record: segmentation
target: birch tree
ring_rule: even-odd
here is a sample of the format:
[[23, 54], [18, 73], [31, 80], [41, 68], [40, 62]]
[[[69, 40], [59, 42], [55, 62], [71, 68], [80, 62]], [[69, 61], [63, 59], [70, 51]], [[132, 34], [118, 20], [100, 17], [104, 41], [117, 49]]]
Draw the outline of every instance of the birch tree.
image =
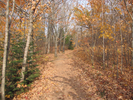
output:
[[2, 72], [2, 76], [1, 91], [1, 96], [2, 100], [5, 100], [5, 79], [6, 69], [8, 58], [9, 51], [10, 37], [10, 29], [12, 21], [13, 14], [14, 12], [15, 4], [15, 0], [13, 0], [13, 1], [12, 11], [9, 19], [9, 0], [7, 0], [6, 7], [6, 19], [5, 34], [4, 48], [3, 61]]
[[30, 11], [29, 20], [30, 18], [29, 26], [29, 30], [27, 40], [25, 49], [24, 53], [23, 64], [21, 72], [21, 81], [24, 81], [25, 76], [24, 73], [26, 69], [26, 65], [28, 52], [29, 47], [31, 38], [31, 36], [33, 28], [33, 15], [35, 11], [38, 4], [39, 4], [40, 0], [36, 3], [34, 0], [31, 1], [33, 2], [30, 2]]
[[1, 90], [1, 96], [2, 100], [5, 100], [5, 75], [7, 63], [7, 55], [8, 51], [7, 53], [8, 42], [9, 28], [8, 30], [9, 24], [9, 0], [7, 0], [6, 9], [6, 24], [5, 33], [5, 37], [4, 50], [3, 60], [2, 73], [2, 77]]

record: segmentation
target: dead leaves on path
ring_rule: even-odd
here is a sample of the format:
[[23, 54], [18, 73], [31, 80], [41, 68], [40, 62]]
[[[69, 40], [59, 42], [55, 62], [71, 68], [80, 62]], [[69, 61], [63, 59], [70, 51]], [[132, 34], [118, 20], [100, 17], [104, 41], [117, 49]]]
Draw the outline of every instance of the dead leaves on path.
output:
[[[99, 68], [98, 66], [92, 67], [91, 67], [83, 62], [82, 60], [76, 57], [71, 54], [68, 53], [64, 55], [59, 55], [60, 58], [58, 58], [54, 59], [54, 57], [49, 55], [49, 57], [46, 67], [45, 65], [45, 68], [43, 64], [40, 64], [41, 75], [38, 80], [35, 81], [31, 86], [30, 90], [27, 92], [17, 96], [14, 100], [53, 100], [54, 97], [52, 97], [53, 95], [58, 98], [56, 99], [62, 98], [65, 100], [87, 100], [88, 98], [92, 100], [120, 100], [118, 99], [123, 100], [127, 99], [128, 100], [130, 99], [132, 95], [132, 91], [130, 90], [132, 85], [131, 83], [129, 84], [128, 82], [130, 78], [125, 79], [124, 77], [119, 78], [119, 80], [116, 80], [116, 79], [112, 77], [112, 72], [105, 69], [104, 71]], [[65, 67], [68, 67], [64, 70], [60, 69]], [[64, 94], [64, 91], [68, 92], [66, 93], [68, 94]], [[123, 80], [127, 82], [128, 83], [123, 82]], [[60, 59], [60, 60], [58, 63], [57, 61]], [[128, 77], [128, 75], [126, 74], [127, 76], [125, 77]], [[60, 72], [64, 71], [63, 72], [63, 73]], [[65, 72], [69, 71], [68, 72], [68, 73]], [[64, 65], [59, 65], [62, 64]], [[64, 75], [66, 76], [61, 76]], [[73, 56], [73, 60], [72, 58]]]

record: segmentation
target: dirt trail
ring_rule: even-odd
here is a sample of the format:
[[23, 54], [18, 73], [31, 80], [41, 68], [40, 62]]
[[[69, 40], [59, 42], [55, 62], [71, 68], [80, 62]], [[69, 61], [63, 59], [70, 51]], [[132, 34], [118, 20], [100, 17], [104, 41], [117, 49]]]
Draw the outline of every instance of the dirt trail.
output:
[[39, 79], [35, 81], [31, 87], [33, 88], [29, 91], [29, 92], [21, 94], [15, 99], [14, 97], [14, 100], [101, 100], [97, 98], [99, 98], [100, 97], [96, 95], [95, 90], [96, 92], [96, 87], [92, 81], [91, 83], [91, 79], [87, 78], [85, 78], [85, 74], [82, 71], [82, 70], [75, 68], [72, 58], [72, 52], [74, 51], [66, 51], [64, 55], [63, 53], [58, 54], [58, 57], [56, 58], [55, 59], [53, 54], [48, 55], [49, 59], [49, 60], [46, 66], [42, 65], [40, 66], [42, 74]]

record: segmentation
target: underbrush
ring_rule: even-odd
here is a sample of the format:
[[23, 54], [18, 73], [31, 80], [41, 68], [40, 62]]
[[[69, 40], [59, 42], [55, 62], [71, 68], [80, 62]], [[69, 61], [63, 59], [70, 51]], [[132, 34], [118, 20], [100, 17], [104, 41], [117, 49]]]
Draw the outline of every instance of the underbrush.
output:
[[[24, 92], [28, 91], [30, 86], [31, 86], [32, 82], [40, 76], [40, 71], [37, 64], [37, 60], [41, 59], [40, 58], [40, 56], [38, 59], [38, 52], [34, 52], [34, 48], [33, 43], [30, 43], [30, 44], [29, 50], [27, 58], [26, 71], [24, 73], [25, 77], [24, 81], [21, 82], [20, 79], [21, 81], [21, 73], [23, 61], [23, 57], [24, 51], [25, 41], [24, 43], [23, 39], [20, 39], [20, 35], [17, 35], [18, 41], [16, 38], [12, 39], [12, 42], [10, 44], [10, 49], [7, 65], [6, 69], [5, 84], [5, 94], [6, 100], [10, 100], [14, 97]], [[2, 65], [2, 56], [0, 59], [1, 62], [0, 65]], [[1, 52], [3, 52], [3, 47], [1, 47]], [[0, 86], [1, 84], [1, 79], [0, 81]]]
[[[113, 63], [117, 61], [113, 55], [113, 51], [112, 54], [110, 55], [110, 59], [108, 59], [108, 63], [106, 58], [105, 70], [104, 68], [103, 70], [102, 59], [102, 48], [98, 49], [95, 49], [94, 57], [94, 65], [92, 65], [92, 56], [90, 52], [89, 51], [93, 52], [89, 48], [89, 47], [84, 48], [82, 47], [75, 50], [74, 54], [75, 58], [79, 58], [77, 59], [73, 59], [74, 63], [75, 61], [75, 66], [81, 68], [87, 75], [89, 77], [92, 79], [97, 87], [97, 94], [101, 96], [103, 98], [107, 100], [116, 100], [121, 99], [125, 100], [125, 99], [129, 100], [133, 100], [133, 71], [131, 66], [130, 65], [126, 66], [126, 63], [123, 63], [122, 73], [121, 70], [121, 65], [122, 64], [118, 63], [118, 66], [116, 63]], [[119, 54], [118, 58], [118, 62], [119, 62], [120, 62], [120, 58], [121, 56]]]

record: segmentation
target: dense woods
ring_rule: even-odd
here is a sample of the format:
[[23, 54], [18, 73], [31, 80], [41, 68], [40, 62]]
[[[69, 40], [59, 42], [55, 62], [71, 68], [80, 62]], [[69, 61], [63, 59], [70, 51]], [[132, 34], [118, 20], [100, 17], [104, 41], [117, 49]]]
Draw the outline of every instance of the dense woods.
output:
[[[74, 50], [74, 56], [81, 59], [78, 61], [74, 60], [76, 66], [83, 66], [80, 62], [81, 60], [85, 63], [90, 65], [84, 67], [89, 69], [84, 71], [88, 74], [88, 77], [91, 77], [99, 88], [96, 92], [102, 97], [107, 100], [111, 98], [112, 100], [123, 99], [133, 100], [133, 1], [131, 0], [0, 0], [0, 56], [0, 69], [1, 81], [0, 79], [1, 87], [1, 99], [4, 100], [12, 99], [14, 97], [28, 90], [33, 81], [39, 77], [40, 72], [37, 66], [39, 58], [49, 53], [53, 53], [56, 58], [60, 52], [64, 52], [68, 49]], [[90, 72], [91, 69], [94, 73]]]
[[[100, 1], [94, 0], [89, 0], [85, 6], [81, 5], [78, 5], [80, 6], [74, 8], [74, 15], [73, 20], [74, 18], [76, 22], [80, 31], [76, 34], [78, 34], [79, 43], [78, 44], [79, 48], [77, 48], [77, 53], [74, 54], [79, 57], [86, 62], [90, 64], [95, 70], [96, 71], [98, 71], [97, 75], [95, 71], [95, 77], [93, 75], [93, 77], [96, 82], [96, 83], [100, 89], [98, 91], [101, 95], [106, 97], [107, 100], [108, 98], [115, 99], [124, 96], [125, 100], [126, 98], [131, 99], [133, 94], [133, 88], [132, 81], [133, 83], [132, 77], [133, 79], [132, 73], [133, 75], [132, 66], [133, 66], [132, 61], [132, 53], [133, 55], [132, 48], [132, 37], [133, 31], [132, 26], [133, 24], [132, 19], [133, 1], [129, 0], [98, 0]], [[115, 86], [113, 85], [108, 85], [111, 84], [115, 84], [113, 83], [118, 84], [117, 90], [115, 90]], [[101, 72], [101, 71], [105, 74], [99, 76], [99, 71]], [[92, 74], [92, 73], [88, 71], [87, 74]], [[103, 79], [108, 77], [108, 80]], [[116, 80], [116, 82], [113, 81]]]

